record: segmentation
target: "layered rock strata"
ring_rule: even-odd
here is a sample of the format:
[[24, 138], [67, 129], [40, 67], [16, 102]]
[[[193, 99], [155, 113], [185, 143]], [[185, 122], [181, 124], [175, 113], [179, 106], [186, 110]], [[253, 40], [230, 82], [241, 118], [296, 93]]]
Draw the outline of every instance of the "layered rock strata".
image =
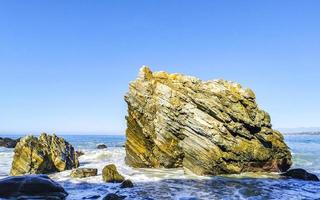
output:
[[155, 167], [175, 168], [182, 167], [187, 171], [200, 175], [234, 174], [244, 172], [271, 172], [286, 171], [291, 165], [291, 154], [280, 132], [273, 130], [269, 114], [258, 107], [254, 92], [250, 89], [243, 88], [240, 84], [223, 80], [202, 81], [194, 77], [177, 74], [171, 74], [164, 72], [153, 72], [147, 67], [142, 67], [139, 76], [135, 81], [130, 83], [129, 90], [125, 97], [128, 107], [127, 125], [126, 136], [126, 163], [136, 168]]
[[10, 174], [15, 176], [19, 175], [30, 174], [44, 174], [54, 172], [58, 172], [75, 168], [79, 167], [79, 161], [73, 146], [63, 139], [54, 135], [48, 135], [43, 133], [38, 138], [32, 135], [22, 138], [15, 147], [13, 160]]

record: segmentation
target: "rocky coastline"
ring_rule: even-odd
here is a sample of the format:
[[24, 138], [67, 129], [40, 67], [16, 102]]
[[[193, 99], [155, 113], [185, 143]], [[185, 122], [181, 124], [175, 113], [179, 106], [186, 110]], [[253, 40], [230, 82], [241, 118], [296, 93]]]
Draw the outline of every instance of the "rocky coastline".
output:
[[[270, 115], [258, 107], [255, 96], [252, 90], [244, 88], [236, 83], [222, 80], [208, 81], [202, 81], [196, 78], [179, 74], [171, 74], [164, 72], [152, 72], [148, 67], [142, 67], [138, 79], [130, 83], [129, 91], [125, 97], [128, 109], [125, 152], [126, 151], [125, 163], [134, 168], [183, 168], [185, 172], [203, 176], [209, 176], [233, 174], [248, 172], [277, 172], [278, 178], [283, 179], [297, 179], [305, 181], [319, 181], [319, 178], [303, 169], [290, 169], [292, 162], [291, 153], [281, 133], [272, 128]], [[64, 138], [43, 133], [38, 137], [28, 135], [20, 139], [0, 138], [0, 145], [9, 148], [15, 148], [10, 176], [0, 180], [0, 198], [9, 199], [67, 199], [68, 191], [49, 175], [70, 170], [69, 176], [75, 180], [99, 176], [104, 184], [112, 183], [118, 191], [136, 187], [136, 182], [132, 182], [130, 176], [121, 174], [117, 168], [117, 163], [106, 163], [102, 169], [80, 166], [79, 157], [87, 155], [82, 151], [78, 151]], [[83, 199], [99, 199], [110, 200], [127, 199], [127, 197], [117, 193], [108, 193], [103, 196], [97, 194], [89, 196]], [[108, 153], [109, 149], [106, 144], [98, 144], [94, 150]]]

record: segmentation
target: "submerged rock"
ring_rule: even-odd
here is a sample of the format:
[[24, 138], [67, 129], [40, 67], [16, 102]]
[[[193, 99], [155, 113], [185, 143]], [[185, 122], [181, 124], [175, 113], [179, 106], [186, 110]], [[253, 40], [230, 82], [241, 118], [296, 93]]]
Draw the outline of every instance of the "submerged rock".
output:
[[13, 148], [15, 148], [16, 144], [19, 142], [20, 138], [18, 139], [4, 138], [0, 137], [0, 147]]
[[125, 180], [121, 183], [120, 188], [130, 188], [134, 187], [134, 186], [131, 180], [127, 179], [128, 180]]
[[236, 83], [224, 80], [202, 81], [196, 78], [179, 74], [169, 74], [165, 72], [151, 72], [149, 68], [143, 67], [137, 80], [130, 83], [129, 90], [125, 97], [128, 107], [127, 125], [126, 136], [126, 163], [134, 167], [162, 167], [169, 168], [184, 167], [185, 171], [201, 175], [231, 174], [245, 172], [271, 172], [286, 171], [291, 165], [291, 154], [284, 141], [281, 133], [272, 129], [270, 117], [268, 113], [258, 108], [253, 91], [242, 87]]
[[15, 176], [19, 175], [30, 174], [42, 174], [67, 170], [79, 167], [79, 162], [74, 150], [73, 146], [67, 142], [62, 138], [58, 137], [55, 135], [48, 135], [44, 133], [38, 137], [32, 136], [27, 136], [21, 139], [15, 148], [14, 152], [14, 156], [13, 160], [10, 174]]
[[107, 145], [103, 144], [98, 144], [97, 147], [97, 149], [106, 149], [107, 147]]
[[31, 175], [27, 176], [10, 177], [0, 180], [0, 198], [29, 199], [65, 199], [68, 194], [59, 184], [52, 180], [46, 175]]
[[107, 195], [102, 199], [105, 200], [122, 200], [126, 198], [126, 196], [122, 196], [112, 193], [111, 193]]
[[72, 171], [70, 175], [70, 176], [76, 178], [84, 178], [93, 176], [97, 176], [97, 174], [98, 170], [95, 168], [80, 168], [76, 169], [72, 170]]
[[116, 183], [120, 183], [124, 181], [125, 180], [123, 176], [118, 172], [116, 166], [113, 164], [109, 164], [111, 165], [108, 165], [104, 167], [102, 172], [103, 180], [106, 182]]
[[98, 199], [102, 196], [98, 195], [92, 195], [90, 196], [81, 198], [84, 199]]
[[299, 168], [297, 169], [293, 169], [289, 170], [286, 172], [281, 174], [281, 176], [287, 177], [288, 178], [299, 179], [309, 181], [319, 181], [319, 179], [316, 175], [309, 173], [305, 170], [303, 169], [299, 169]]

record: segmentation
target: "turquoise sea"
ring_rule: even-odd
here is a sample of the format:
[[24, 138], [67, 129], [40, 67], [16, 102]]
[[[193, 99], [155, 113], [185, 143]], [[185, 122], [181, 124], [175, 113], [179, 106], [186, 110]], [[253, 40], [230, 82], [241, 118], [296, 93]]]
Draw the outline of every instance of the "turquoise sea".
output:
[[[125, 151], [123, 145], [125, 141], [125, 136], [119, 135], [69, 135], [57, 134], [63, 137], [73, 145], [78, 150], [84, 151], [85, 155], [80, 157], [80, 163], [81, 167], [94, 167], [99, 169], [98, 176], [82, 179], [74, 179], [69, 177], [70, 171], [66, 171], [49, 175], [50, 177], [62, 184], [69, 194], [68, 198], [73, 200], [82, 199], [95, 195], [100, 195], [100, 199], [107, 194], [111, 192], [127, 196], [126, 199], [165, 200], [211, 200], [220, 199], [227, 200], [250, 199], [254, 200], [275, 199], [294, 199], [299, 200], [320, 199], [320, 182], [311, 182], [296, 180], [288, 180], [278, 179], [276, 174], [253, 174], [249, 173], [245, 174], [229, 176], [205, 177], [184, 174], [182, 169], [134, 169], [126, 165], [124, 161]], [[320, 177], [320, 135], [305, 135], [285, 135], [285, 139], [293, 154], [294, 167], [304, 168]], [[122, 174], [134, 182], [135, 187], [131, 189], [119, 189], [118, 184], [107, 184], [102, 182], [101, 171], [104, 166], [113, 162]], [[0, 178], [8, 176], [10, 170], [13, 154], [13, 149], [0, 148]], [[101, 150], [96, 149], [96, 144], [105, 143], [109, 148]], [[16, 138], [22, 135], [7, 135], [7, 136]], [[6, 135], [0, 135], [1, 138]]]

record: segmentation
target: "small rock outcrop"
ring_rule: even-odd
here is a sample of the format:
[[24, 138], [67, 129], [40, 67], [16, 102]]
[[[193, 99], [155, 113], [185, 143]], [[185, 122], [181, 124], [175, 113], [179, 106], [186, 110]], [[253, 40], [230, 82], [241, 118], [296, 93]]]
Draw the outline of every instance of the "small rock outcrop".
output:
[[54, 135], [48, 135], [44, 133], [38, 137], [32, 136], [27, 136], [21, 139], [15, 148], [14, 152], [14, 156], [13, 160], [10, 174], [14, 176], [28, 174], [44, 174], [53, 172], [57, 172], [79, 167], [79, 162], [74, 150], [73, 146], [63, 139]]
[[73, 169], [70, 175], [71, 177], [76, 178], [84, 178], [93, 176], [97, 176], [97, 174], [98, 170], [95, 168], [79, 168], [77, 169]]
[[20, 138], [18, 139], [4, 138], [0, 137], [0, 147], [11, 148], [15, 148], [16, 144], [19, 142]]
[[97, 147], [97, 149], [106, 149], [107, 147], [107, 145], [103, 144], [98, 144]]
[[0, 198], [17, 199], [65, 199], [68, 194], [59, 184], [52, 180], [46, 175], [30, 175], [28, 176], [22, 176], [10, 177], [0, 180]]
[[123, 181], [120, 186], [120, 188], [130, 188], [134, 187], [134, 186], [131, 180], [127, 179], [128, 180]]
[[76, 151], [76, 155], [78, 158], [82, 156], [83, 155], [84, 155], [86, 154], [82, 151]]
[[126, 198], [126, 196], [123, 196], [112, 193], [111, 193], [107, 195], [102, 199], [105, 200], [122, 200]]
[[150, 167], [162, 167], [169, 168], [184, 167], [185, 171], [201, 175], [235, 174], [243, 172], [273, 172], [286, 171], [292, 164], [290, 151], [284, 141], [281, 133], [272, 129], [270, 117], [268, 113], [258, 108], [254, 92], [236, 83], [223, 80], [202, 81], [196, 78], [179, 74], [171, 74], [164, 72], [152, 72], [148, 67], [142, 67], [139, 76], [135, 81], [130, 83], [129, 90], [125, 97], [128, 107], [127, 125], [126, 136], [126, 163], [133, 167], [141, 168]]
[[117, 170], [116, 166], [114, 164], [110, 164], [110, 165], [105, 166], [102, 171], [103, 180], [106, 182], [115, 183], [120, 183], [124, 181], [125, 179]]
[[299, 169], [300, 168], [296, 169], [291, 169], [286, 172], [281, 174], [281, 176], [288, 178], [298, 179], [308, 181], [319, 181], [319, 178], [315, 175], [310, 173], [303, 169]]

